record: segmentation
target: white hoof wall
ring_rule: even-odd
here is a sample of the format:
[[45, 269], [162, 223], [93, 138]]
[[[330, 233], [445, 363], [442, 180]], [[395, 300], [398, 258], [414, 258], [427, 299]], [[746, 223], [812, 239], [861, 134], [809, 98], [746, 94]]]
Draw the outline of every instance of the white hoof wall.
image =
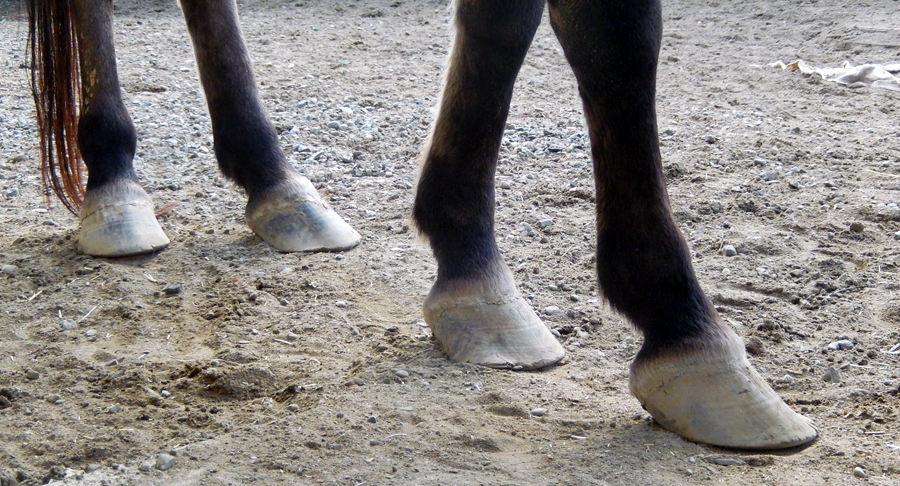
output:
[[485, 300], [473, 300], [428, 297], [425, 307], [425, 319], [431, 328], [435, 338], [441, 348], [451, 361], [468, 363], [495, 368], [528, 370], [542, 368], [558, 362], [565, 356], [565, 350], [517, 291], [504, 298]]
[[247, 225], [261, 238], [279, 251], [288, 252], [311, 251], [335, 251], [346, 250], [354, 247], [360, 242], [360, 235], [342, 219], [320, 198], [312, 184], [304, 178], [298, 176], [276, 188], [256, 201], [249, 201], [246, 213]]
[[80, 214], [81, 227], [78, 243], [78, 250], [88, 255], [99, 257], [123, 257], [154, 252], [167, 246], [169, 241], [156, 219], [152, 202], [144, 190], [134, 182], [122, 182], [111, 186], [87, 192]]
[[688, 354], [656, 359], [631, 368], [631, 390], [645, 408], [661, 426], [692, 441], [718, 446], [742, 449], [780, 449], [803, 445], [815, 439], [818, 433], [811, 420], [798, 414], [785, 404], [749, 363], [739, 337], [726, 337], [727, 344], [721, 347], [715, 346]]

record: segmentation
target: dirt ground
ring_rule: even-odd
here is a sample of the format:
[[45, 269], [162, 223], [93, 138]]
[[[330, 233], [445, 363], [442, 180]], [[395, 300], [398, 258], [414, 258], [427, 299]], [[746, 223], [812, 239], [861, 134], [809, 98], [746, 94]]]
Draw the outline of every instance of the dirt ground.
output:
[[[344, 253], [281, 254], [260, 241], [243, 224], [244, 197], [215, 169], [210, 129], [185, 28], [175, 2], [117, 2], [118, 62], [127, 105], [140, 132], [136, 170], [158, 207], [177, 205], [159, 220], [173, 243], [159, 254], [116, 260], [90, 258], [76, 253], [77, 221], [58, 204], [42, 202], [23, 23], [13, 10], [0, 26], [0, 322], [0, 484], [171, 485], [678, 484], [781, 485], [900, 484], [900, 235], [900, 92], [841, 86], [768, 65], [803, 59], [818, 67], [900, 61], [896, 1], [663, 2], [665, 27], [658, 86], [659, 129], [673, 208], [691, 247], [702, 283], [723, 316], [748, 341], [752, 361], [792, 407], [814, 419], [822, 434], [810, 447], [774, 454], [748, 453], [692, 444], [656, 426], [628, 392], [627, 369], [642, 339], [599, 298], [594, 275], [593, 191], [589, 149], [575, 84], [547, 22], [540, 28], [519, 78], [498, 169], [497, 237], [522, 290], [545, 317], [569, 353], [563, 364], [538, 372], [500, 371], [450, 363], [437, 351], [421, 316], [421, 304], [437, 271], [427, 246], [417, 240], [409, 220], [417, 156], [431, 121], [449, 41], [448, 0], [275, 0], [243, 3], [244, 27], [265, 102], [291, 160], [364, 237], [360, 247]], [[853, 347], [827, 349], [841, 339]]]

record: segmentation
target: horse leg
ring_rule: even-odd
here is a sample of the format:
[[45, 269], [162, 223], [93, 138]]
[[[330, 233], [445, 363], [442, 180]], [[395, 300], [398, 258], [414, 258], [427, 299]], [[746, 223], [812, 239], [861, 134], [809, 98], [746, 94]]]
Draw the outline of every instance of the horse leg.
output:
[[132, 165], [136, 144], [135, 128], [121, 98], [115, 58], [112, 21], [113, 5], [111, 0], [81, 0], [74, 7], [75, 29], [77, 33], [80, 64], [82, 100], [77, 133], [78, 147], [88, 170], [87, 188], [80, 212], [81, 228], [78, 244], [81, 251], [92, 256], [118, 257], [155, 251], [166, 246], [169, 242], [156, 220], [153, 205], [147, 193], [140, 187]]
[[559, 361], [564, 355], [564, 350], [517, 290], [511, 272], [501, 258], [494, 236], [494, 173], [515, 79], [541, 17], [543, 1], [458, 0], [456, 4], [456, 31], [437, 119], [424, 152], [424, 160], [417, 188], [413, 215], [420, 232], [428, 238], [438, 264], [437, 279], [425, 301], [424, 313], [438, 343], [450, 359], [494, 367], [539, 368]]
[[659, 0], [613, 1], [549, 0], [552, 25], [575, 72], [589, 128], [594, 164], [597, 206], [598, 275], [602, 290], [611, 305], [629, 318], [642, 331], [645, 341], [631, 368], [630, 389], [659, 424], [693, 441], [738, 448], [781, 448], [810, 442], [818, 434], [809, 420], [792, 411], [750, 365], [741, 340], [720, 318], [702, 291], [691, 265], [689, 250], [676, 225], [670, 209], [661, 166], [655, 111], [655, 81], [662, 26]]
[[283, 251], [336, 250], [353, 248], [361, 237], [331, 209], [317, 193], [312, 183], [292, 168], [280, 149], [276, 131], [266, 114], [258, 94], [250, 60], [239, 25], [235, 0], [182, 0], [181, 4], [193, 44], [202, 83], [210, 112], [214, 137], [214, 148], [221, 172], [239, 185], [249, 194], [246, 212], [247, 224], [257, 235], [277, 249]]

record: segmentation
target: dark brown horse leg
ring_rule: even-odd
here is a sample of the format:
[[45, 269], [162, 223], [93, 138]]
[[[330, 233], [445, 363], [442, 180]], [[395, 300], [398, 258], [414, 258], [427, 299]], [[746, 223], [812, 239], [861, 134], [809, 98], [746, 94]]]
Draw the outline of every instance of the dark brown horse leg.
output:
[[515, 79], [540, 20], [544, 1], [458, 0], [456, 6], [456, 33], [437, 120], [424, 153], [425, 157], [416, 194], [414, 218], [421, 232], [428, 237], [438, 263], [437, 280], [425, 302], [425, 317], [439, 345], [452, 360], [497, 367], [539, 368], [559, 361], [564, 355], [563, 349], [517, 290], [511, 272], [501, 258], [494, 237], [494, 175], [498, 153]]
[[751, 367], [739, 337], [721, 320], [702, 291], [691, 266], [689, 250], [672, 217], [662, 173], [655, 112], [655, 77], [662, 28], [659, 0], [637, 0], [626, 2], [611, 0], [550, 0], [551, 21], [578, 80], [591, 139], [596, 181], [598, 244], [598, 272], [602, 291], [612, 306], [626, 315], [644, 334], [645, 342], [631, 369], [631, 390], [660, 424], [691, 440], [737, 448], [779, 448], [800, 445], [814, 439], [817, 433], [809, 421], [793, 412]]
[[182, 0], [181, 4], [193, 43], [201, 79], [211, 115], [215, 150], [221, 171], [247, 191], [249, 200], [246, 210], [247, 223], [256, 234], [280, 251], [339, 250], [351, 248], [359, 242], [360, 235], [348, 225], [320, 198], [311, 182], [292, 169], [280, 149], [276, 131], [266, 114], [257, 91], [251, 63], [240, 28], [234, 0]]
[[78, 146], [88, 170], [87, 189], [80, 214], [81, 224], [79, 247], [84, 253], [96, 256], [124, 256], [152, 252], [166, 246], [169, 242], [156, 220], [152, 201], [138, 183], [132, 164], [136, 143], [135, 129], [121, 98], [114, 50], [112, 20], [113, 5], [111, 0], [85, 0], [77, 2], [74, 9], [80, 61], [82, 100], [78, 126]]

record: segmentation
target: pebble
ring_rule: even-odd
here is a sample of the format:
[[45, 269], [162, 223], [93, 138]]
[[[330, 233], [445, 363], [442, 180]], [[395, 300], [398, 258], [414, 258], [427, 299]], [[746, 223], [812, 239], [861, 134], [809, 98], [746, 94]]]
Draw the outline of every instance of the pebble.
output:
[[708, 461], [712, 463], [723, 466], [744, 465], [742, 461], [736, 459], [730, 458], [716, 457], [718, 458], [712, 458]]
[[900, 240], [900, 231], [894, 233], [894, 238]]
[[781, 378], [777, 380], [776, 379], [776, 383], [783, 384], [791, 384], [795, 381], [794, 377], [789, 374], [788, 374], [786, 375], [785, 375]]
[[169, 398], [171, 395], [171, 393], [167, 390], [164, 389], [160, 391], [160, 395], [165, 398]]
[[738, 253], [736, 249], [733, 245], [724, 245], [722, 249], [722, 254], [727, 257], [736, 256]]
[[867, 474], [865, 470], [861, 467], [856, 466], [853, 470], [853, 476], [857, 477], [858, 478], [866, 478]]
[[539, 417], [545, 416], [548, 412], [548, 410], [544, 408], [535, 408], [530, 411], [530, 412], [532, 416]]
[[780, 178], [780, 174], [776, 171], [768, 171], [763, 174], [763, 179], [766, 181], [774, 181], [779, 179]]
[[293, 412], [295, 412], [299, 410], [301, 408], [296, 404], [290, 404], [287, 406], [287, 410]]
[[829, 366], [826, 370], [822, 377], [822, 381], [838, 384], [842, 381], [841, 375], [839, 370], [833, 366]]
[[0, 410], [8, 408], [12, 406], [12, 403], [5, 397], [1, 395], [0, 396]]
[[543, 314], [548, 315], [555, 315], [559, 313], [561, 309], [557, 306], [551, 305], [552, 306], [548, 306], [543, 309]]
[[551, 226], [555, 223], [554, 222], [551, 218], [547, 218], [539, 221], [538, 222], [538, 226], [541, 228], [546, 228]]
[[853, 341], [848, 340], [839, 340], [829, 344], [827, 347], [831, 350], [841, 350], [850, 349], [854, 347]]
[[297, 340], [301, 337], [295, 333], [288, 331], [285, 336], [286, 340], [287, 340], [292, 342]]
[[167, 295], [176, 295], [181, 293], [183, 289], [182, 285], [178, 284], [179, 285], [167, 285], [163, 288], [163, 292]]
[[92, 329], [90, 330], [85, 331], [85, 335], [89, 341], [93, 341], [92, 342], [97, 340], [97, 331]]
[[158, 455], [156, 462], [157, 469], [163, 471], [167, 470], [171, 468], [175, 465], [175, 457], [165, 453]]
[[865, 228], [863, 224], [859, 222], [854, 222], [850, 224], [849, 229], [853, 232], [863, 232]]
[[326, 125], [330, 128], [335, 129], [340, 129], [341, 127], [340, 123], [335, 121], [331, 122], [330, 122]]
[[717, 138], [715, 136], [711, 135], [707, 135], [703, 138], [706, 143], [713, 144], [717, 142]]
[[69, 331], [77, 329], [78, 325], [77, 324], [74, 320], [70, 319], [66, 319], [62, 320], [61, 325], [62, 329], [66, 331]]
[[3, 264], [5, 265], [0, 266], [0, 271], [5, 274], [10, 276], [14, 276], [18, 268], [17, 266], [8, 264]]
[[40, 378], [40, 374], [38, 372], [31, 370], [27, 370], [25, 374], [25, 375], [28, 380], [36, 380]]
[[398, 377], [403, 378], [408, 378], [409, 376], [409, 372], [405, 370], [399, 369], [401, 370], [396, 370], [395, 373]]
[[340, 300], [335, 302], [336, 307], [340, 308], [344, 308], [348, 307], [348, 305], [346, 301], [345, 301]]

